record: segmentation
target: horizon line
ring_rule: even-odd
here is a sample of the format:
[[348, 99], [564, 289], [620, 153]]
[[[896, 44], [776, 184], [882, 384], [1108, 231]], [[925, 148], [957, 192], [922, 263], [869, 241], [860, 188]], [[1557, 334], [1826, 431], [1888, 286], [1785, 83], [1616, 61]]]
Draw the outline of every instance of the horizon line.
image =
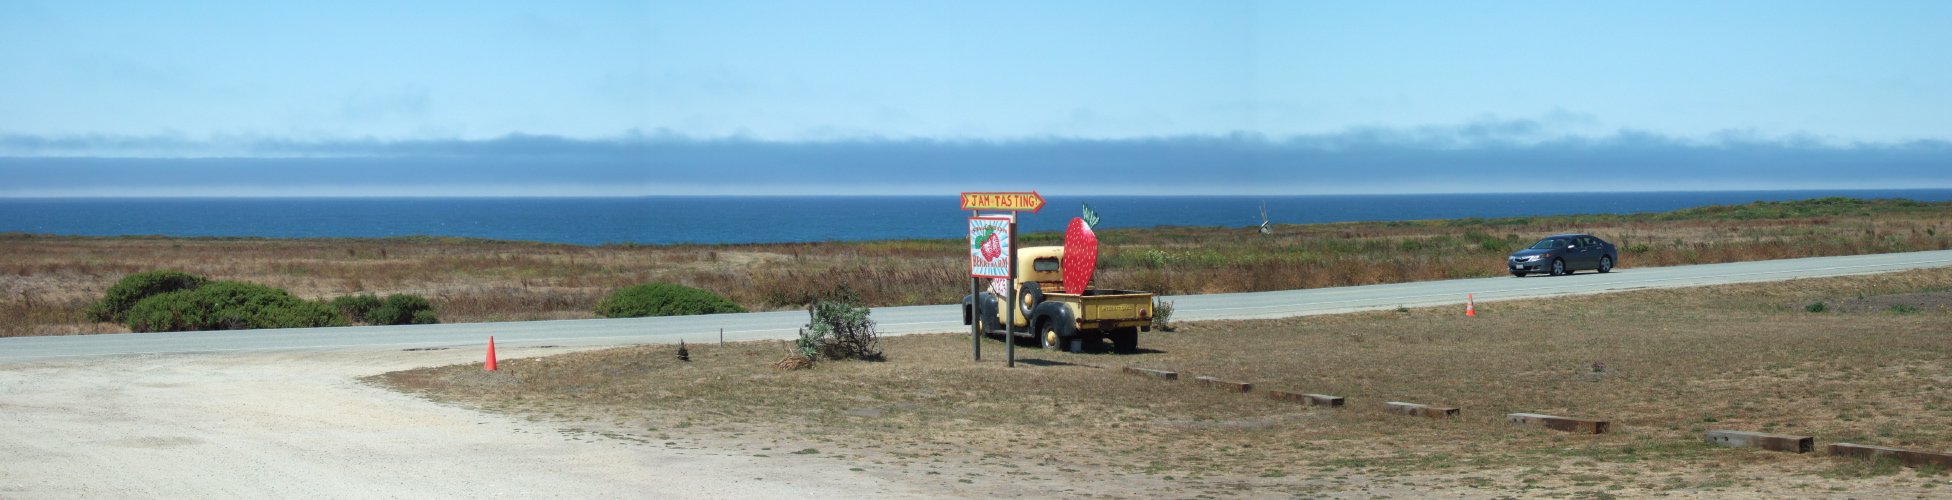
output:
[[[488, 194], [346, 195], [46, 195], [0, 195], [1, 200], [71, 199], [618, 199], [641, 198], [836, 198], [955, 197], [962, 192], [946, 192], [941, 194], [651, 194], [629, 195], [524, 195]], [[1044, 197], [1077, 197], [1092, 196], [1115, 197], [1303, 197], [1368, 196], [1430, 196], [1453, 195], [1609, 194], [1708, 193], [1864, 192], [1869, 191], [1952, 191], [1952, 186], [1943, 187], [1813, 188], [1774, 189], [1685, 189], [1663, 190], [1513, 191], [1426, 192], [1397, 193], [1387, 192], [1252, 194], [1181, 193], [1177, 194], [1115, 193], [1050, 193], [1034, 190]], [[967, 192], [1009, 192], [993, 190]]]

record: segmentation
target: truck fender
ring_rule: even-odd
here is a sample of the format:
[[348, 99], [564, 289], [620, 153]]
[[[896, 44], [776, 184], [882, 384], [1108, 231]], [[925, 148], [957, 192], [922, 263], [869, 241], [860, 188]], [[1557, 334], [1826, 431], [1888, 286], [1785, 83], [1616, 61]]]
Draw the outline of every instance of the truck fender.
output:
[[975, 304], [974, 295], [967, 295], [961, 300], [962, 324], [967, 325], [971, 325], [975, 316]]
[[1054, 322], [1060, 337], [1069, 337], [1077, 334], [1077, 323], [1072, 309], [1059, 302], [1046, 302], [1037, 305], [1030, 316], [1033, 320], [1032, 325], [1036, 327], [1048, 322]]
[[[1001, 322], [997, 318], [997, 300], [991, 293], [984, 292], [974, 295], [973, 311], [969, 308], [965, 308], [965, 325], [974, 322], [980, 325], [981, 330], [986, 332], [1001, 331]], [[975, 318], [968, 317], [973, 313]]]

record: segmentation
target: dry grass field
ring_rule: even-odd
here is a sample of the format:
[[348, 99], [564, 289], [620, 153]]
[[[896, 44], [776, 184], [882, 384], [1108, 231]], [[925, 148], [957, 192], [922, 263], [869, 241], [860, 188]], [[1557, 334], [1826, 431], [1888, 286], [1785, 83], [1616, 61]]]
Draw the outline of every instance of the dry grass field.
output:
[[[140, 271], [171, 270], [283, 288], [305, 299], [327, 299], [350, 294], [412, 293], [428, 297], [444, 323], [590, 318], [596, 301], [617, 288], [654, 281], [669, 281], [714, 291], [754, 311], [798, 308], [815, 295], [844, 280], [873, 306], [955, 303], [967, 292], [961, 241], [923, 240], [732, 245], [588, 246], [438, 237], [273, 239], [253, 238], [80, 237], [11, 233], [0, 238], [0, 336], [126, 332], [123, 325], [85, 322], [81, 311], [124, 275]], [[1621, 267], [1646, 267], [1952, 248], [1952, 203], [1839, 199], [1692, 208], [1670, 213], [1280, 225], [1270, 237], [1248, 228], [1184, 227], [1103, 230], [1097, 287], [1147, 290], [1164, 295], [1280, 290], [1502, 275], [1505, 254], [1542, 236], [1567, 232], [1591, 232], [1622, 247]], [[1034, 233], [1023, 236], [1023, 245], [1062, 244], [1059, 233]]]
[[[1700, 441], [1703, 430], [1730, 429], [1809, 435], [1821, 445], [1844, 442], [1952, 452], [1952, 267], [1885, 274], [1479, 304], [1475, 319], [1449, 307], [1265, 320], [1181, 324], [1174, 332], [1143, 334], [1137, 355], [1077, 354], [1022, 348], [1018, 368], [1003, 367], [1000, 344], [990, 340], [984, 362], [970, 361], [965, 335], [919, 335], [885, 339], [885, 362], [827, 362], [810, 370], [780, 371], [768, 366], [785, 354], [779, 342], [690, 346], [691, 362], [676, 361], [672, 346], [643, 346], [501, 361], [502, 372], [481, 372], [480, 363], [391, 372], [374, 380], [435, 399], [560, 424], [567, 439], [608, 439], [666, 448], [715, 450], [776, 460], [800, 474], [872, 474], [945, 484], [975, 493], [1116, 497], [1497, 497], [1940, 498], [1952, 489], [1946, 470], [1706, 445]], [[1507, 425], [1501, 416], [1515, 411], [1609, 420], [1610, 434], [1583, 435]], [[1123, 374], [1128, 365], [1253, 382], [1256, 390], [1243, 394]], [[1378, 406], [1389, 400], [1461, 407], [1461, 417], [1441, 420], [1388, 414]], [[1270, 400], [1267, 389], [1343, 395], [1348, 406], [1331, 409]], [[1810, 313], [1812, 303], [1852, 305]]]

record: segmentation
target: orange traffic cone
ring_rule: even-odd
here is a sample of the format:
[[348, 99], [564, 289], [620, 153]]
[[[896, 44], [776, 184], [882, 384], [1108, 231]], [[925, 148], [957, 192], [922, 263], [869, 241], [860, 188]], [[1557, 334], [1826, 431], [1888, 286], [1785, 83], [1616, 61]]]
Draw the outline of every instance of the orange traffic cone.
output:
[[1466, 317], [1472, 317], [1476, 316], [1474, 305], [1474, 294], [1467, 294], [1467, 306]]
[[488, 344], [486, 360], [484, 367], [486, 371], [497, 371], [497, 362], [494, 344], [493, 336], [490, 336]]

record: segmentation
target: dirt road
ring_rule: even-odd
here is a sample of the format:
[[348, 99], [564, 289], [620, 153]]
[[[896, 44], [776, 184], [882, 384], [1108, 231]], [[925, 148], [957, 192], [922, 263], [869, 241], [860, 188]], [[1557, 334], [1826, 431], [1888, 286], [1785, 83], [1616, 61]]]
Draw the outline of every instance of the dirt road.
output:
[[[776, 498], [1037, 498], [1109, 495], [1115, 498], [1184, 498], [1218, 494], [1240, 498], [1292, 498], [1296, 491], [1315, 491], [1327, 498], [1504, 498], [1512, 491], [1457, 486], [1457, 471], [1337, 475], [1318, 479], [1210, 478], [1205, 482], [1088, 471], [1052, 474], [1051, 467], [1033, 467], [1042, 478], [984, 465], [882, 463], [872, 456], [834, 457], [831, 442], [820, 455], [793, 453], [804, 445], [784, 436], [751, 436], [734, 443], [679, 439], [658, 443], [607, 433], [603, 423], [530, 421], [446, 405], [367, 384], [361, 377], [407, 368], [474, 362], [479, 352], [458, 349], [441, 351], [263, 354], [184, 354], [121, 356], [84, 362], [0, 365], [0, 500], [56, 498]], [[1909, 474], [1852, 483], [1848, 491], [1808, 491], [1809, 498], [1909, 498], [1920, 490]], [[1680, 498], [1764, 498], [1772, 495], [1715, 489], [1660, 493]], [[505, 349], [504, 359], [559, 354], [567, 349]], [[1516, 470], [1472, 472], [1507, 484], [1520, 480]], [[783, 439], [786, 447], [764, 448], [766, 441]]]
[[[86, 362], [0, 366], [0, 498], [858, 498], [864, 496], [936, 496], [947, 492], [907, 489], [893, 481], [862, 474], [797, 474], [783, 462], [705, 449], [682, 449], [564, 432], [562, 424], [530, 422], [433, 403], [366, 384], [359, 377], [405, 368], [474, 361], [479, 352], [455, 351], [222, 355], [205, 354], [117, 357]], [[543, 351], [506, 350], [504, 356], [541, 355]]]

